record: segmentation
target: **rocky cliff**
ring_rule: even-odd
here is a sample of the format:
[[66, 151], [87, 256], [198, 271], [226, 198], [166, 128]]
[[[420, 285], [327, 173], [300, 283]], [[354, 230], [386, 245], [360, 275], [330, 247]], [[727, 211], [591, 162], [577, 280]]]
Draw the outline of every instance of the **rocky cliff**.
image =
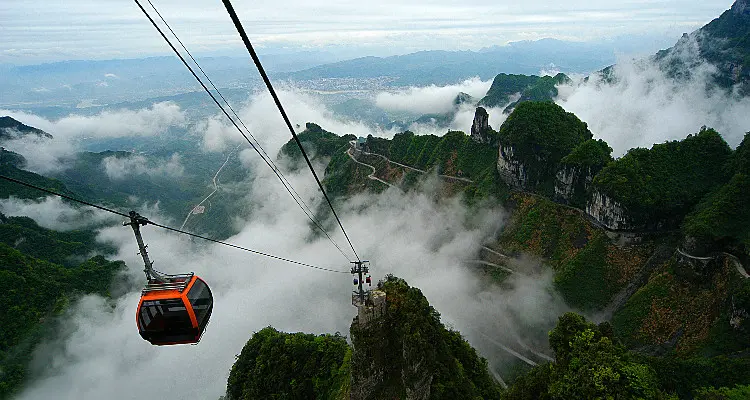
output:
[[489, 133], [491, 129], [489, 125], [489, 115], [485, 108], [481, 107], [477, 107], [471, 129], [471, 138], [475, 141], [479, 143], [490, 143], [491, 139]]
[[419, 289], [411, 287], [402, 279], [390, 276], [378, 286], [386, 295], [386, 313], [363, 324], [359, 317], [355, 318], [350, 330], [352, 344], [354, 349], [351, 362], [351, 399], [355, 400], [396, 398], [421, 400], [432, 399], [495, 399], [500, 397], [500, 388], [488, 372], [486, 360], [478, 356], [475, 351], [457, 332], [446, 329], [440, 321], [439, 314], [429, 304]]
[[566, 204], [576, 203], [576, 195], [580, 193], [585, 194], [592, 183], [594, 175], [590, 168], [577, 166], [563, 165], [555, 176], [555, 193], [554, 200]]
[[513, 145], [504, 145], [500, 144], [499, 149], [497, 163], [497, 170], [502, 180], [509, 186], [515, 189], [525, 189], [528, 182], [527, 166], [515, 155], [516, 151]]
[[612, 150], [604, 140], [589, 139], [578, 146], [568, 155], [561, 160], [560, 167], [555, 177], [555, 187], [554, 200], [561, 203], [568, 204], [581, 208], [585, 208], [594, 176], [602, 170], [607, 164], [613, 160], [611, 156]]
[[550, 196], [554, 196], [554, 181], [562, 159], [578, 146], [590, 139], [592, 135], [587, 126], [574, 115], [565, 111], [562, 107], [550, 102], [530, 102], [522, 103], [514, 110], [500, 128], [498, 132], [499, 147], [497, 165], [498, 174], [509, 186]]
[[598, 191], [594, 191], [586, 205], [586, 213], [595, 219], [604, 226], [611, 230], [633, 230], [635, 227], [628, 217], [627, 211], [616, 201]]

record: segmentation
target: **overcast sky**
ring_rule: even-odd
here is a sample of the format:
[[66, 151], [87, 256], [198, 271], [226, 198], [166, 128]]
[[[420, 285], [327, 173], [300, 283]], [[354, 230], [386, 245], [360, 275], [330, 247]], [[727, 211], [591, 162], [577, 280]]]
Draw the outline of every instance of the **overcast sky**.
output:
[[[331, 0], [234, 0], [235, 6], [252, 40], [269, 53], [285, 48], [335, 50], [343, 46], [369, 49], [373, 52], [397, 54], [422, 49], [475, 49], [514, 41], [547, 38], [587, 41], [604, 39], [624, 35], [677, 36], [682, 32], [692, 31], [716, 17], [731, 6], [732, 0], [609, 0], [529, 0], [521, 2], [514, 0], [412, 0], [383, 0], [370, 2]], [[130, 58], [166, 54], [168, 50], [132, 0], [1, 0], [0, 6], [0, 63], [22, 64], [70, 59]], [[220, 0], [152, 0], [186, 43], [198, 54], [228, 54], [240, 44]]]

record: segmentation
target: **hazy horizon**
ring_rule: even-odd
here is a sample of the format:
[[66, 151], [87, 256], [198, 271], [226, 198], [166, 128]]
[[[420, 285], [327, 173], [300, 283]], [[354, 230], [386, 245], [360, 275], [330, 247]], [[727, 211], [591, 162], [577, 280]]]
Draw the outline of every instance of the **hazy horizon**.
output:
[[[731, 6], [731, 0], [709, 0], [697, 4], [684, 0], [647, 4], [637, 1], [593, 2], [589, 0], [578, 0], [561, 4], [547, 0], [528, 1], [521, 7], [512, 2], [491, 2], [476, 0], [455, 4], [446, 0], [428, 4], [389, 2], [374, 4], [320, 3], [285, 0], [284, 1], [247, 3], [236, 1], [235, 7], [253, 42], [261, 52], [270, 53], [304, 50], [338, 53], [345, 58], [367, 55], [383, 56], [408, 53], [420, 50], [472, 50], [526, 40], [549, 38], [580, 42], [606, 41], [626, 36], [652, 38], [642, 40], [642, 44], [667, 38], [677, 39], [684, 32], [690, 32], [709, 22]], [[9, 0], [0, 5], [0, 29], [5, 39], [0, 45], [0, 64], [32, 64], [75, 59], [125, 59], [169, 54], [169, 50], [134, 3], [128, 2], [74, 0], [63, 3], [46, 1], [34, 2]], [[220, 2], [208, 6], [202, 2], [166, 0], [154, 3], [188, 47], [200, 56], [244, 54], [237, 34]], [[153, 13], [146, 2], [143, 6]]]

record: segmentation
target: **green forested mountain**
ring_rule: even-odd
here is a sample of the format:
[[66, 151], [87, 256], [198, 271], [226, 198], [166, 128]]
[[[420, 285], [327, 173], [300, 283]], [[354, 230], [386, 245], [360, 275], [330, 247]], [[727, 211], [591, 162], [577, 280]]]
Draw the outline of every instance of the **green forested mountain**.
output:
[[355, 318], [350, 330], [354, 351], [352, 357], [352, 389], [357, 394], [352, 398], [363, 399], [406, 398], [408, 393], [419, 393], [428, 399], [499, 399], [500, 388], [489, 373], [486, 359], [479, 356], [458, 332], [445, 328], [441, 322], [439, 313], [432, 307], [418, 288], [410, 287], [404, 280], [389, 275], [379, 287], [386, 295], [387, 306], [383, 315], [366, 324]]
[[8, 116], [4, 116], [0, 118], [0, 140], [5, 140], [15, 138], [20, 136], [33, 135], [39, 138], [46, 139], [51, 139], [53, 136], [39, 129], [28, 126]]
[[[549, 101], [554, 99], [558, 94], [557, 85], [571, 81], [565, 74], [559, 73], [554, 76], [517, 75], [500, 73], [495, 77], [492, 84], [485, 97], [480, 100], [479, 105], [490, 107], [496, 107], [508, 105], [504, 111], [509, 114], [519, 103], [526, 101]], [[511, 103], [511, 97], [516, 94], [520, 94], [520, 98]]]
[[381, 316], [363, 326], [356, 317], [350, 328], [353, 347], [340, 335], [287, 334], [269, 327], [257, 332], [246, 344], [231, 370], [227, 387], [227, 397], [232, 400], [265, 398], [316, 399], [366, 399], [407, 398], [407, 393], [418, 393], [426, 399], [499, 399], [501, 390], [488, 371], [487, 361], [479, 356], [458, 332], [444, 328], [438, 313], [428, 302], [419, 289], [410, 286], [402, 279], [388, 275], [379, 288], [387, 297], [387, 307]]
[[671, 48], [658, 52], [654, 58], [669, 75], [677, 79], [690, 78], [693, 74], [693, 68], [699, 63], [704, 60], [712, 64], [717, 70], [713, 74], [714, 82], [720, 87], [728, 89], [735, 85], [739, 85], [739, 90], [742, 95], [748, 95], [750, 86], [750, 10], [747, 0], [736, 0], [732, 7], [720, 16], [696, 31], [685, 35]]
[[655, 144], [651, 149], [633, 148], [626, 155], [611, 163], [594, 177], [593, 187], [618, 202], [626, 208], [635, 225], [655, 228], [660, 224], [662, 228], [678, 226], [684, 217], [706, 194], [728, 180], [726, 165], [732, 152], [729, 146], [717, 132], [711, 129], [705, 129], [694, 135], [690, 135], [684, 140]]
[[[554, 284], [571, 307], [611, 315], [611, 323], [596, 327], [577, 316], [564, 316], [549, 338], [558, 360], [542, 365], [521, 376], [503, 395], [507, 398], [655, 398], [713, 398], [717, 396], [740, 396], [750, 381], [750, 359], [746, 355], [750, 341], [750, 281], [737, 272], [743, 268], [728, 256], [718, 256], [704, 265], [685, 258], [676, 250], [695, 251], [685, 243], [709, 242], [711, 251], [728, 251], [739, 256], [747, 253], [746, 211], [748, 151], [747, 140], [733, 152], [717, 132], [707, 128], [682, 140], [655, 145], [650, 149], [636, 149], [613, 161], [610, 148], [604, 141], [592, 139], [585, 123], [551, 103], [526, 102], [519, 105], [489, 143], [479, 143], [457, 131], [441, 136], [400, 133], [389, 139], [367, 137], [365, 150], [412, 167], [471, 179], [458, 191], [471, 198], [494, 197], [510, 210], [509, 220], [491, 245], [505, 253], [537, 255], [555, 273]], [[558, 169], [591, 170], [586, 196], [596, 189], [621, 202], [628, 213], [643, 209], [652, 218], [669, 218], [671, 230], [682, 224], [682, 232], [658, 230], [630, 242], [592, 223], [585, 210], [561, 206], [541, 189], [534, 194], [510, 190], [497, 173], [498, 145], [518, 147], [523, 163], [555, 164], [543, 176], [555, 181]], [[331, 157], [325, 180], [331, 193], [346, 195], [365, 190], [382, 190], [383, 186], [366, 186], [371, 170], [357, 165], [345, 153], [345, 140], [336, 141], [334, 135], [326, 131], [323, 147]], [[422, 175], [374, 156], [360, 155], [357, 159], [375, 167], [375, 175], [408, 190]], [[398, 396], [398, 384], [394, 381], [382, 387], [386, 396]], [[496, 282], [503, 282], [509, 275], [489, 269], [486, 273]], [[375, 352], [389, 358], [386, 347]], [[455, 184], [448, 178], [442, 182], [447, 188]], [[352, 327], [352, 337], [356, 344], [358, 331]], [[374, 339], [364, 346], [378, 346]], [[307, 144], [316, 146], [314, 136]], [[399, 323], [390, 327], [398, 333]], [[393, 358], [388, 364], [403, 362]]]
[[550, 102], [523, 102], [511, 113], [498, 131], [499, 142], [506, 153], [504, 157], [511, 162], [522, 164], [526, 183], [522, 186], [531, 191], [537, 191], [549, 195], [554, 193], [554, 179], [561, 160], [577, 147], [586, 141], [592, 139], [592, 134], [588, 129], [587, 124], [579, 120], [574, 114], [567, 112], [557, 104]]
[[735, 254], [745, 254], [743, 261], [747, 262], [750, 249], [750, 134], [747, 134], [726, 165], [723, 172], [728, 176], [732, 176], [727, 183], [720, 186], [702, 200], [686, 218], [683, 225], [684, 234], [694, 242], [690, 245], [697, 251], [704, 253], [723, 248], [733, 249]]
[[227, 397], [231, 400], [269, 398], [347, 400], [351, 363], [351, 349], [342, 335], [316, 335], [300, 333], [286, 333], [267, 327], [253, 335], [245, 345], [232, 368], [227, 382]]
[[[34, 347], [48, 332], [54, 325], [55, 317], [60, 316], [77, 296], [93, 293], [108, 296], [111, 283], [116, 274], [125, 267], [122, 262], [110, 262], [99, 255], [74, 266], [64, 266], [26, 255], [4, 243], [0, 243], [0, 329], [0, 398], [9, 398], [25, 381], [27, 365], [31, 358]], [[54, 252], [63, 253], [71, 250], [57, 241], [56, 232], [46, 231], [52, 237], [44, 238], [43, 229], [36, 229], [36, 239], [41, 238], [50, 245], [46, 248], [54, 258]], [[14, 222], [6, 220], [0, 224], [0, 229], [5, 230], [7, 224]], [[80, 257], [86, 253], [77, 253]]]
[[555, 361], [535, 367], [526, 375], [522, 377], [503, 395], [504, 399], [515, 400], [556, 399], [668, 399], [669, 397], [659, 390], [656, 372], [647, 364], [642, 362], [635, 356], [627, 352], [614, 335], [611, 326], [607, 323], [596, 326], [581, 316], [570, 312], [560, 317], [557, 325], [549, 334], [550, 345], [555, 354]]

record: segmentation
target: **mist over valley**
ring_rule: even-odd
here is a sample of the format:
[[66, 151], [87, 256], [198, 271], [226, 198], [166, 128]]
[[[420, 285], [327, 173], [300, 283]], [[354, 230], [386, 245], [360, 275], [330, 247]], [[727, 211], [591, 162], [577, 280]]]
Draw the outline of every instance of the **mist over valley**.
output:
[[[258, 398], [404, 398], [567, 399], [572, 398], [735, 399], [747, 395], [750, 382], [750, 135], [746, 34], [750, 28], [750, 8], [740, 0], [713, 21], [668, 42], [641, 38], [581, 41], [553, 39], [519, 41], [469, 50], [446, 49], [365, 56], [342, 47], [262, 50], [260, 56], [299, 140], [293, 139], [271, 95], [244, 53], [202, 55], [196, 58], [231, 107], [231, 122], [175, 57], [97, 59], [0, 66], [0, 325], [0, 399]], [[140, 227], [154, 270], [167, 274], [194, 272], [209, 285], [213, 298], [210, 320], [197, 345], [154, 346], [140, 336], [135, 322], [144, 285], [144, 261], [125, 217], [132, 209], [152, 222]], [[352, 261], [369, 260], [369, 275], [351, 275]], [[305, 160], [321, 181], [320, 189]]]

